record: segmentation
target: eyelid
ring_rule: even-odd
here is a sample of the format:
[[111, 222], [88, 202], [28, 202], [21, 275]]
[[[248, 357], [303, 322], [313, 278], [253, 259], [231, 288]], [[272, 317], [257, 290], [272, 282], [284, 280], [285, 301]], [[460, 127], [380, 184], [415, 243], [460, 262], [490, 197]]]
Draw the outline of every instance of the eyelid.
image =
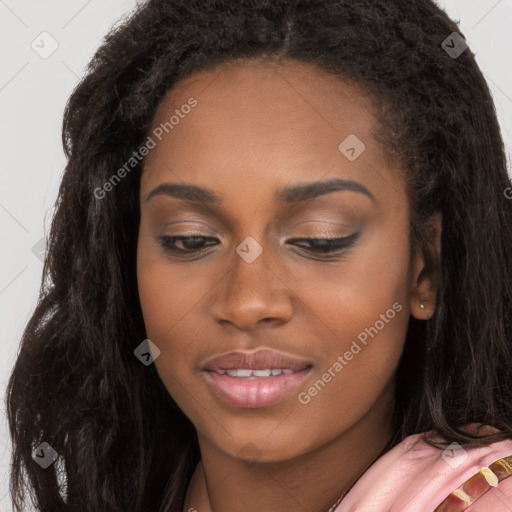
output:
[[[310, 243], [310, 247], [305, 247], [295, 244], [299, 249], [312, 255], [319, 256], [321, 260], [344, 255], [346, 251], [352, 248], [357, 242], [362, 232], [359, 231], [347, 236], [332, 238], [334, 237], [299, 237], [289, 240], [289, 242], [299, 242], [301, 241]], [[196, 234], [190, 235], [181, 234], [179, 235], [164, 235], [156, 237], [163, 249], [174, 256], [178, 257], [187, 258], [194, 256], [200, 257], [212, 247], [212, 244], [204, 245], [213, 240], [217, 241], [217, 237], [205, 236]], [[190, 241], [196, 239], [203, 240], [203, 246], [198, 248], [188, 249], [177, 248], [175, 243], [186, 240]], [[214, 247], [219, 244], [215, 243]]]

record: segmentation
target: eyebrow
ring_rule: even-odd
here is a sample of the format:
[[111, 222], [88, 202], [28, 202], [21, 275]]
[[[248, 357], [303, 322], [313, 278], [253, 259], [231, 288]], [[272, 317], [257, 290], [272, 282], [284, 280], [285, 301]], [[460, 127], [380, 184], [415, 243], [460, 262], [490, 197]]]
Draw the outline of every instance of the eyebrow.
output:
[[[373, 194], [365, 187], [361, 184], [354, 181], [337, 178], [326, 181], [318, 181], [279, 189], [276, 194], [276, 199], [278, 203], [285, 204], [297, 203], [309, 200], [329, 193], [346, 190], [361, 193], [367, 196], [373, 201], [375, 201]], [[210, 204], [220, 204], [223, 198], [209, 188], [188, 184], [162, 183], [150, 192], [146, 198], [146, 202], [158, 195], [164, 195], [180, 199], [205, 203]]]

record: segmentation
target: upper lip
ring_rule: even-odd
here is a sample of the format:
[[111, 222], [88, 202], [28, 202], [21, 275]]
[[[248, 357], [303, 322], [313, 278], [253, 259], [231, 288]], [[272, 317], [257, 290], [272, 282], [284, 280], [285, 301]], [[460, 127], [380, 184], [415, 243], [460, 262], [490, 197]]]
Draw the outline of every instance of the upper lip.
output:
[[204, 370], [216, 371], [220, 370], [239, 369], [252, 369], [256, 370], [273, 369], [284, 369], [301, 370], [312, 365], [308, 361], [300, 359], [271, 350], [259, 350], [255, 352], [247, 352], [233, 351], [211, 359], [204, 365]]

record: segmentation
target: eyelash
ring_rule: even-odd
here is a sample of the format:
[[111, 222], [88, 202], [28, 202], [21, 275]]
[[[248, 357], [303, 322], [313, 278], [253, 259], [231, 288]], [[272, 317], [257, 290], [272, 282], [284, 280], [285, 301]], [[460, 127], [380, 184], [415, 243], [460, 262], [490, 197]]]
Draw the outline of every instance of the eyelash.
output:
[[[311, 245], [320, 244], [315, 248], [302, 248], [307, 251], [318, 255], [337, 255], [350, 248], [356, 243], [359, 233], [355, 233], [345, 237], [331, 239], [315, 238], [303, 238], [293, 239], [290, 241], [302, 241], [310, 243]], [[210, 239], [210, 241], [215, 238], [197, 235], [185, 236], [164, 236], [157, 237], [161, 245], [166, 251], [179, 256], [184, 256], [196, 254], [203, 252], [208, 249], [206, 248], [195, 250], [188, 250], [180, 249], [175, 246], [175, 242], [179, 240], [184, 241], [192, 241], [199, 242]]]

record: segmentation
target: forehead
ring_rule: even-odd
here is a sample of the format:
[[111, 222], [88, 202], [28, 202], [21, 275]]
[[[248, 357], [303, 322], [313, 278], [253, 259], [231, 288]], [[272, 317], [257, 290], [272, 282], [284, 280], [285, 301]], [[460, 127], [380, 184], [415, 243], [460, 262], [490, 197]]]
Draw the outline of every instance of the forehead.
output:
[[[167, 125], [155, 147], [146, 158], [141, 184], [141, 197], [151, 188], [164, 180], [183, 181], [203, 184], [212, 188], [229, 190], [235, 181], [281, 183], [319, 180], [327, 177], [340, 176], [361, 181], [365, 173], [369, 179], [376, 173], [384, 174], [384, 150], [375, 142], [373, 134], [379, 128], [374, 112], [372, 99], [354, 84], [326, 72], [311, 64], [296, 62], [234, 61], [211, 70], [198, 72], [179, 82], [165, 95], [154, 116], [150, 133], [159, 127]], [[355, 161], [349, 161], [338, 148], [347, 138], [354, 136], [364, 144], [364, 151]], [[197, 102], [193, 108], [182, 108], [190, 103], [191, 99]], [[174, 114], [174, 120], [171, 127], [168, 122]]]

